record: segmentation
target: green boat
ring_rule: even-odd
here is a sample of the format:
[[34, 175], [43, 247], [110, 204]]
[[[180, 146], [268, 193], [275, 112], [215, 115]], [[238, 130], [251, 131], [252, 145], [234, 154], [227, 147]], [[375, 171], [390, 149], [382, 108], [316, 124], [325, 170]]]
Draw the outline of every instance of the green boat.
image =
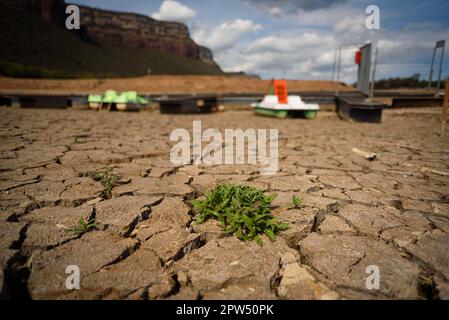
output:
[[89, 107], [92, 109], [98, 110], [105, 109], [109, 110], [130, 111], [137, 111], [149, 105], [150, 101], [147, 98], [139, 96], [136, 91], [130, 91], [124, 92], [120, 94], [113, 90], [108, 90], [102, 95], [95, 94], [89, 95], [88, 99]]
[[315, 119], [320, 108], [318, 104], [309, 104], [303, 102], [300, 96], [296, 95], [288, 95], [287, 84], [287, 80], [271, 80], [268, 93], [261, 102], [253, 103], [252, 106], [256, 114], [279, 118], [285, 118], [289, 117], [296, 118]]
[[319, 110], [319, 105], [315, 104], [307, 104], [303, 102], [299, 96], [288, 96], [288, 103], [279, 103], [278, 97], [275, 95], [266, 95], [261, 103], [256, 103], [252, 104], [253, 109], [255, 113], [260, 115], [273, 117], [280, 118], [288, 118], [286, 117], [299, 118], [312, 119], [316, 118], [317, 114]]
[[288, 117], [297, 118], [313, 119], [316, 118], [318, 111], [312, 110], [278, 110], [265, 108], [261, 108], [256, 106], [254, 109], [255, 113], [260, 115], [274, 117], [283, 119]]
[[91, 109], [95, 109], [97, 110], [101, 108], [103, 101], [103, 96], [101, 95], [96, 94], [92, 94], [88, 96], [88, 102], [89, 106]]

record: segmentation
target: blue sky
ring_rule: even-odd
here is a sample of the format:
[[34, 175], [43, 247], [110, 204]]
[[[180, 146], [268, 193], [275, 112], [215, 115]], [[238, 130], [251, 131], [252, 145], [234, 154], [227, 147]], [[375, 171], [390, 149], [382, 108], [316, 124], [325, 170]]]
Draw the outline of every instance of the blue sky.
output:
[[[301, 79], [330, 79], [335, 48], [343, 44], [353, 44], [370, 42], [379, 47], [377, 78], [396, 76], [409, 76], [420, 72], [422, 78], [428, 78], [431, 55], [436, 41], [445, 39], [449, 47], [449, 1], [445, 0], [427, 0], [423, 1], [409, 0], [398, 1], [386, 0], [370, 1], [356, 0], [177, 0], [75, 0], [71, 2], [107, 9], [139, 13], [163, 20], [179, 21], [187, 24], [195, 41], [212, 49], [216, 60], [225, 71], [243, 71], [260, 75], [265, 78], [278, 77]], [[355, 80], [356, 68], [353, 62], [355, 47], [343, 51], [342, 75], [340, 79], [350, 82]], [[381, 30], [368, 30], [365, 26], [366, 15], [365, 10], [368, 5], [377, 5], [380, 10]], [[443, 78], [449, 77], [449, 48], [446, 51]]]

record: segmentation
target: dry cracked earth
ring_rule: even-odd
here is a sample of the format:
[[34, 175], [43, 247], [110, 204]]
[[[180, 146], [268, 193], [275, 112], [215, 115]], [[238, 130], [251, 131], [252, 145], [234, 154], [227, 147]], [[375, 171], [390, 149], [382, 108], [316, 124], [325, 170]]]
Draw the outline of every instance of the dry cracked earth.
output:
[[[333, 113], [322, 112], [316, 120], [274, 119], [255, 116], [250, 111], [229, 111], [217, 114], [194, 116], [168, 116], [153, 112], [131, 113], [108, 113], [77, 110], [41, 110], [0, 108], [1, 159], [0, 167], [0, 285], [2, 298], [30, 299], [449, 299], [449, 140], [439, 137], [439, 109], [411, 109], [403, 111], [386, 110], [382, 124], [366, 124], [343, 122]], [[192, 129], [192, 120], [203, 120], [203, 128], [279, 128], [279, 172], [272, 176], [260, 176], [257, 166], [243, 165], [174, 167], [169, 160], [171, 130], [178, 128]], [[274, 202], [274, 215], [291, 226], [272, 242], [265, 238], [263, 248], [252, 242], [244, 243], [231, 236], [225, 236], [214, 220], [197, 226], [189, 201], [219, 183], [249, 184], [279, 196]], [[118, 178], [110, 199], [102, 199], [103, 185], [92, 178], [95, 173], [109, 166]], [[81, 290], [66, 289], [66, 268], [69, 264], [79, 266], [81, 274]], [[81, 235], [66, 231], [81, 218], [96, 218], [97, 229]], [[366, 268], [371, 265], [378, 266], [380, 273], [380, 289], [368, 290]], [[371, 161], [353, 152], [353, 148], [376, 153], [378, 159]], [[303, 198], [302, 206], [292, 209], [290, 205], [293, 194]]]

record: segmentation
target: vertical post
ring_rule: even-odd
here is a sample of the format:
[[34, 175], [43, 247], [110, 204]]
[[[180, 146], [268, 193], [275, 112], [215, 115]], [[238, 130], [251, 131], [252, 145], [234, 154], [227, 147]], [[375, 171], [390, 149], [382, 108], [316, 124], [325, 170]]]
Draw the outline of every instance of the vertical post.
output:
[[433, 53], [432, 57], [430, 70], [429, 77], [428, 90], [432, 89], [431, 88], [431, 86], [433, 75], [433, 69], [434, 63], [436, 52], [436, 46], [433, 51]]
[[341, 46], [338, 50], [338, 54], [337, 69], [337, 82], [341, 81], [340, 80], [341, 61], [342, 48]]
[[376, 72], [378, 56], [378, 48], [376, 45], [376, 48], [374, 58], [374, 63], [373, 67], [372, 76], [371, 84], [369, 98], [373, 98], [374, 94], [374, 90], [375, 82]]
[[338, 88], [340, 80], [341, 61], [342, 47], [343, 46], [340, 46], [338, 50], [337, 70], [337, 82], [336, 87], [337, 85], [336, 94], [337, 96], [339, 91]]
[[333, 62], [332, 73], [332, 83], [335, 79], [335, 72], [336, 68], [337, 54], [337, 49], [335, 49], [334, 54]]
[[444, 47], [443, 45], [440, 59], [439, 70], [437, 85], [437, 89], [436, 93], [438, 94], [439, 92], [441, 80], [442, 73], [443, 57], [444, 59], [445, 45]]
[[443, 106], [441, 117], [442, 124], [441, 131], [441, 136], [444, 137], [445, 131], [445, 127], [447, 120], [448, 109], [449, 99], [449, 80], [447, 81], [446, 82], [446, 87], [443, 105], [442, 108]]

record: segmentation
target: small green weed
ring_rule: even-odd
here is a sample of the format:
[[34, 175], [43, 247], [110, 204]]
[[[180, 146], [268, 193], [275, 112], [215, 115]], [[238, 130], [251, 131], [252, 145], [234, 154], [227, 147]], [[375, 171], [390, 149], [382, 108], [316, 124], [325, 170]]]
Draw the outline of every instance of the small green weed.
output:
[[92, 219], [87, 221], [82, 217], [80, 217], [78, 224], [71, 228], [67, 230], [76, 234], [81, 235], [86, 233], [94, 229], [96, 229], [95, 219]]
[[103, 190], [100, 196], [106, 199], [110, 199], [112, 196], [112, 189], [115, 185], [117, 181], [117, 176], [116, 176], [111, 172], [111, 168], [107, 167], [108, 168], [105, 168], [103, 172], [99, 172], [94, 176], [94, 180], [98, 181], [102, 184], [103, 188]]
[[299, 197], [294, 195], [292, 199], [292, 203], [290, 208], [293, 209], [293, 208], [297, 209], [301, 207], [302, 203], [302, 199]]
[[219, 221], [226, 233], [230, 234], [234, 234], [242, 241], [255, 240], [259, 245], [263, 245], [259, 234], [265, 234], [271, 241], [275, 241], [275, 235], [280, 231], [288, 229], [288, 224], [279, 223], [278, 219], [271, 214], [271, 204], [277, 195], [273, 194], [269, 196], [264, 195], [262, 191], [250, 186], [221, 185], [216, 187], [209, 192], [205, 193], [206, 200], [192, 200], [192, 203], [199, 213], [196, 216], [196, 222], [200, 224], [211, 218]]

